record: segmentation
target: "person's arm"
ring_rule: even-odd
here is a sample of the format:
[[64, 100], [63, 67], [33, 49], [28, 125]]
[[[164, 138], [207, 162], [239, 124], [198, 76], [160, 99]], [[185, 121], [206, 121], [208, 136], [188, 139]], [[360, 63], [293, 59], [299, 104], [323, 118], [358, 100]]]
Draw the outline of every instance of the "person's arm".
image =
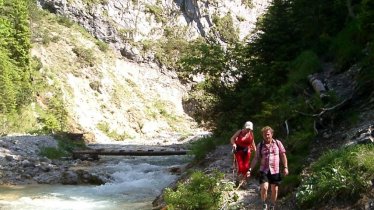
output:
[[282, 162], [284, 167], [284, 175], [288, 175], [289, 173], [288, 168], [288, 164], [287, 160], [286, 153], [281, 153], [280, 156]]
[[256, 145], [254, 140], [254, 136], [253, 138], [252, 145], [251, 146], [253, 151], [256, 152]]
[[239, 130], [231, 137], [230, 142], [232, 145], [234, 150], [235, 149], [236, 151], [236, 146], [235, 141], [239, 134], [241, 130]]
[[258, 161], [259, 157], [259, 152], [261, 152], [258, 147], [254, 147], [256, 148], [255, 152], [256, 151], [254, 159], [251, 161], [251, 165], [249, 170], [250, 170], [254, 169]]

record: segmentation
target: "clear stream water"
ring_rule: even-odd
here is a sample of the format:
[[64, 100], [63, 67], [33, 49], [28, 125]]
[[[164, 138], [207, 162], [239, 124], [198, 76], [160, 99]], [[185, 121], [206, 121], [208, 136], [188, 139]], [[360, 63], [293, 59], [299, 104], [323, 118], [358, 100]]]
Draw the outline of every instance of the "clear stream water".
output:
[[46, 185], [4, 186], [0, 186], [0, 210], [74, 210], [76, 209], [83, 210], [150, 210], [152, 207], [151, 203], [161, 192], [167, 186], [179, 177], [170, 173], [168, 169], [172, 166], [180, 166], [186, 164], [190, 160], [188, 156], [154, 156], [152, 157], [106, 157], [101, 159], [99, 164], [95, 166], [95, 170], [104, 170], [111, 175], [112, 181], [100, 186], [86, 185]]

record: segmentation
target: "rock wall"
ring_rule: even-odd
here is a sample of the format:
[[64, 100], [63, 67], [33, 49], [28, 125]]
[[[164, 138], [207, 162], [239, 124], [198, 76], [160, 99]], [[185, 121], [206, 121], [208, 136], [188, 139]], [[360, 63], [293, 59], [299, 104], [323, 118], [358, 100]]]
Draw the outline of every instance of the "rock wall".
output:
[[213, 16], [222, 17], [228, 14], [232, 17], [233, 25], [238, 31], [240, 40], [251, 34], [254, 28], [258, 17], [264, 12], [272, 0], [252, 0], [250, 5], [243, 4], [241, 0], [215, 0], [211, 1], [183, 0], [141, 0], [125, 1], [107, 0], [100, 4], [89, 4], [82, 0], [69, 1], [67, 0], [38, 0], [41, 7], [54, 13], [66, 16], [78, 23], [93, 35], [99, 39], [109, 43], [127, 57], [138, 62], [149, 62], [154, 61], [154, 55], [150, 53], [143, 55], [140, 53], [142, 46], [137, 46], [133, 44], [145, 40], [156, 40], [165, 36], [165, 31], [169, 29], [183, 31], [183, 38], [187, 40], [192, 40], [201, 37], [212, 36], [221, 42], [220, 38], [214, 32]]
[[[34, 28], [39, 28], [37, 33], [45, 35], [48, 30], [50, 37], [59, 37], [57, 42], [48, 44], [38, 43], [33, 43], [32, 55], [40, 59], [43, 66], [41, 70], [51, 85], [57, 86], [62, 92], [70, 116], [80, 129], [94, 134], [96, 142], [108, 142], [112, 139], [154, 138], [175, 132], [185, 135], [196, 129], [196, 124], [186, 113], [182, 104], [183, 99], [188, 93], [188, 87], [182, 85], [174, 71], [159, 65], [156, 61], [154, 52], [143, 50], [145, 41], [165, 38], [165, 33], [178, 30], [183, 33], [177, 33], [186, 40], [192, 40], [198, 37], [212, 37], [225, 44], [215, 32], [213, 17], [222, 17], [230, 15], [233, 21], [233, 26], [238, 30], [239, 38], [244, 39], [254, 28], [257, 17], [263, 13], [269, 4], [270, 0], [252, 0], [253, 7], [244, 6], [241, 0], [209, 1], [183, 0], [143, 0], [123, 1], [107, 0], [94, 4], [86, 0], [37, 0], [40, 7], [60, 16], [64, 16], [80, 25], [94, 37], [109, 44], [110, 48], [110, 53], [101, 52], [95, 39], [84, 34], [72, 28], [61, 25], [49, 26], [50, 22], [44, 23], [34, 23]], [[86, 52], [92, 61], [84, 61], [79, 51]], [[41, 94], [39, 98], [48, 97], [51, 93]]]

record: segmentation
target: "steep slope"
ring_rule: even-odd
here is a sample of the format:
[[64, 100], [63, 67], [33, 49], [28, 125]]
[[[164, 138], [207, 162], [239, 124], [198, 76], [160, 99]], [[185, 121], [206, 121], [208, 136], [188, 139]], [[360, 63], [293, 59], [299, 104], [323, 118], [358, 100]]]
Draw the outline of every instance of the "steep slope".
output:
[[40, 0], [37, 5], [53, 14], [43, 13], [32, 22], [34, 47], [32, 53], [39, 61], [42, 67], [39, 73], [49, 84], [38, 92], [38, 102], [41, 107], [45, 106], [49, 100], [61, 92], [70, 117], [69, 130], [76, 132], [88, 132], [93, 134], [95, 141], [106, 142], [111, 139], [120, 140], [127, 139], [148, 138], [178, 133], [179, 137], [194, 132], [196, 125], [191, 118], [186, 115], [182, 105], [183, 97], [188, 93], [188, 86], [182, 86], [173, 69], [182, 47], [198, 37], [203, 37], [215, 40], [224, 45], [229, 41], [241, 40], [251, 35], [258, 17], [264, 12], [270, 1], [266, 0], [243, 1], [219, 1], [207, 2], [183, 0], [179, 1], [130, 1], [126, 2], [110, 1], [78, 1]]
[[96, 136], [96, 141], [103, 142], [113, 139], [119, 140], [128, 139], [154, 137], [162, 134], [158, 132], [170, 133], [175, 132], [187, 134], [196, 128], [196, 124], [184, 112], [182, 106], [182, 99], [187, 90], [181, 85], [173, 72], [162, 70], [155, 65], [137, 64], [123, 58], [105, 44], [93, 38], [79, 26], [74, 24], [67, 19], [40, 11], [42, 14], [38, 20], [32, 23], [33, 33], [33, 46], [32, 53], [40, 62], [42, 67], [39, 71], [40, 77], [49, 83], [42, 89], [38, 90], [38, 102], [41, 107], [45, 106], [45, 102], [54, 95], [61, 93], [71, 120], [71, 126], [70, 130], [78, 132], [89, 132]]

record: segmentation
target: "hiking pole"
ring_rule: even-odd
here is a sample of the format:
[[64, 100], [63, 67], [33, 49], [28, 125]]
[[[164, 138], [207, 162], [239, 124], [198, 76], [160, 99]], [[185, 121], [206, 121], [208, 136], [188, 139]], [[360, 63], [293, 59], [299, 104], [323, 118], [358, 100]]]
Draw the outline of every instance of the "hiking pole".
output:
[[232, 168], [232, 176], [234, 184], [236, 180], [235, 178], [235, 174], [236, 170], [235, 169], [236, 165], [235, 150], [233, 147], [231, 151], [233, 157]]
[[236, 178], [236, 174], [237, 172], [236, 168], [237, 166], [235, 154], [235, 150], [233, 147], [231, 152], [233, 155], [233, 168], [232, 172], [233, 170], [233, 174], [232, 178], [233, 176], [233, 181], [236, 186], [236, 180], [237, 182]]

